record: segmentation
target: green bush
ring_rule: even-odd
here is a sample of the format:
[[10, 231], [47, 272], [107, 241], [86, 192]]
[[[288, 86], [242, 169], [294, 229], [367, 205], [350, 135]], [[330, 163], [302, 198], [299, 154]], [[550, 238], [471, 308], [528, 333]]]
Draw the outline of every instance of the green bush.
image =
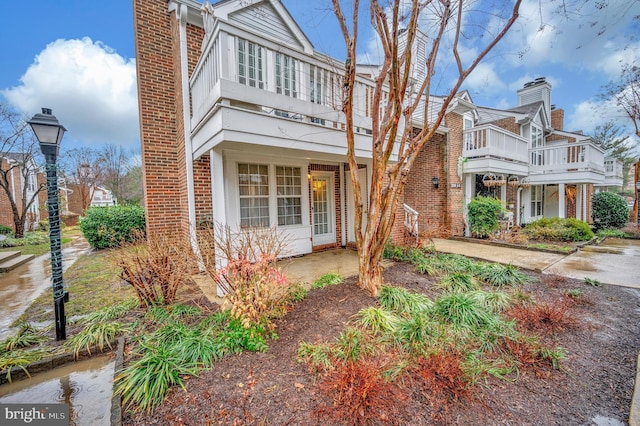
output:
[[574, 218], [542, 218], [530, 223], [525, 226], [524, 231], [531, 239], [538, 240], [561, 241], [569, 242], [580, 241], [587, 241], [593, 238], [594, 234], [588, 223]]
[[472, 199], [468, 205], [468, 219], [471, 231], [475, 235], [479, 237], [486, 237], [498, 231], [499, 227], [498, 217], [503, 208], [501, 202], [495, 198], [479, 196]]
[[132, 242], [134, 237], [134, 231], [139, 230], [144, 232], [145, 226], [144, 208], [136, 205], [124, 205], [126, 206], [94, 207], [87, 209], [85, 217], [80, 220], [80, 228], [91, 247], [100, 249], [118, 246], [125, 242]]
[[0, 225], [0, 235], [12, 236], [13, 234], [13, 230], [11, 227], [3, 225]]
[[596, 229], [618, 229], [624, 227], [629, 220], [629, 208], [624, 198], [616, 194], [608, 192], [600, 192], [593, 195], [592, 200], [592, 218]]

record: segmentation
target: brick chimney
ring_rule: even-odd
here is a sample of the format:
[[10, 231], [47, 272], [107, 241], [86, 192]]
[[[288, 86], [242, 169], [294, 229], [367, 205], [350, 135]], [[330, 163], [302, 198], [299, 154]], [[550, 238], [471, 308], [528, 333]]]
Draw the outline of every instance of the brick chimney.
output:
[[552, 104], [551, 117], [551, 127], [557, 130], [563, 130], [564, 116], [564, 110], [562, 109], [557, 109]]

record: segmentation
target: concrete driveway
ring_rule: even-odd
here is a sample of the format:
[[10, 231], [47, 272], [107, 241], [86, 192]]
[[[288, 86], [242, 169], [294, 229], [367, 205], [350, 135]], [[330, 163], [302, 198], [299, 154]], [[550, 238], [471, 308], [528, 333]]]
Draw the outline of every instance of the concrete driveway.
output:
[[608, 238], [598, 246], [587, 246], [542, 270], [544, 274], [555, 274], [571, 278], [583, 279], [587, 278], [594, 279], [602, 283], [636, 288], [640, 288], [640, 240]]

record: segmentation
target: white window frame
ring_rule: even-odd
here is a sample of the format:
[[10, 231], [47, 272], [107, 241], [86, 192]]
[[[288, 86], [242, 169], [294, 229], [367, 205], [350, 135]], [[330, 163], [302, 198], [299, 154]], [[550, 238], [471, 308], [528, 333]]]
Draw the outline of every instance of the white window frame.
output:
[[276, 82], [276, 92], [279, 94], [283, 94], [294, 98], [298, 98], [298, 76], [297, 76], [299, 65], [298, 61], [292, 57], [278, 52], [276, 52], [275, 74]]
[[[260, 227], [270, 227], [270, 196], [269, 165], [257, 163], [243, 162], [237, 164], [237, 179], [239, 203], [239, 222], [241, 228]], [[260, 214], [256, 215], [249, 214], [248, 216], [243, 217], [243, 211], [248, 211], [251, 213], [257, 208]], [[262, 205], [255, 205], [256, 200], [266, 200], [266, 206]], [[242, 206], [244, 200], [252, 200], [251, 206]], [[248, 188], [248, 194], [242, 194], [242, 187]], [[243, 183], [243, 176], [248, 176], [247, 183]], [[241, 170], [242, 167], [247, 166], [245, 174]], [[266, 177], [266, 182], [263, 181], [262, 177]], [[267, 215], [263, 214], [265, 207]], [[252, 171], [257, 171], [257, 173], [252, 173]]]
[[[275, 170], [277, 221], [278, 227], [294, 226], [298, 226], [302, 225], [303, 221], [302, 179], [302, 168], [297, 166], [291, 166], [275, 165]], [[285, 210], [284, 214], [281, 214], [281, 207]], [[298, 211], [290, 214], [290, 209]], [[281, 202], [285, 204], [281, 206]]]
[[264, 48], [253, 42], [238, 37], [237, 50], [238, 82], [242, 84], [263, 89], [265, 88], [264, 75], [264, 61], [265, 55]]
[[[544, 147], [544, 136], [542, 128], [541, 128], [534, 124], [531, 124], [530, 128], [531, 150]], [[543, 165], [543, 151], [533, 152], [532, 150], [531, 155], [531, 165]]]
[[530, 204], [530, 213], [532, 219], [543, 217], [544, 213], [544, 189], [543, 185], [531, 185]]

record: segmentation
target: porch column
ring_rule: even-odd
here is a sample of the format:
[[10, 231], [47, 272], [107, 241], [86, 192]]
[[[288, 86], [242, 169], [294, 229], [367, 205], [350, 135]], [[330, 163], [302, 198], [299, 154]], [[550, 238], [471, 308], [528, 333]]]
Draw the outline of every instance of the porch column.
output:
[[566, 210], [565, 189], [565, 184], [563, 183], [559, 183], [558, 186], [558, 217], [561, 218], [566, 218]]
[[581, 185], [582, 191], [581, 190], [582, 196], [582, 212], [583, 219], [585, 222], [589, 222], [589, 219], [587, 211], [587, 184], [583, 184]]
[[584, 214], [582, 210], [582, 199], [583, 195], [582, 190], [582, 185], [578, 184], [576, 184], [576, 194], [575, 207], [576, 205], [575, 217], [576, 219], [581, 220]]
[[[212, 206], [214, 233], [217, 225], [227, 225], [226, 216], [226, 201], [224, 185], [223, 162], [223, 158], [222, 153], [214, 149], [209, 150], [210, 158], [211, 185], [212, 191]], [[217, 268], [226, 267], [227, 261], [217, 254], [214, 247], [214, 255]], [[222, 297], [226, 294], [221, 287], [217, 285], [216, 291], [218, 296]]]
[[474, 193], [475, 175], [473, 174], [464, 174], [464, 216], [465, 230], [464, 232], [466, 237], [470, 237], [471, 235], [470, 227], [468, 221], [468, 205], [473, 197]]
[[214, 149], [210, 149], [211, 186], [212, 190], [213, 218], [214, 223], [218, 223], [223, 225], [227, 225], [226, 214], [226, 201], [224, 184], [223, 161], [222, 153]]
[[346, 247], [347, 242], [346, 215], [347, 197], [347, 193], [346, 186], [350, 184], [350, 177], [348, 179], [345, 164], [343, 161], [340, 165], [340, 205], [341, 203], [340, 210], [341, 232], [340, 238], [341, 240], [341, 246]]
[[500, 187], [500, 197], [501, 201], [505, 204], [506, 207], [507, 197], [507, 187], [506, 183]]

